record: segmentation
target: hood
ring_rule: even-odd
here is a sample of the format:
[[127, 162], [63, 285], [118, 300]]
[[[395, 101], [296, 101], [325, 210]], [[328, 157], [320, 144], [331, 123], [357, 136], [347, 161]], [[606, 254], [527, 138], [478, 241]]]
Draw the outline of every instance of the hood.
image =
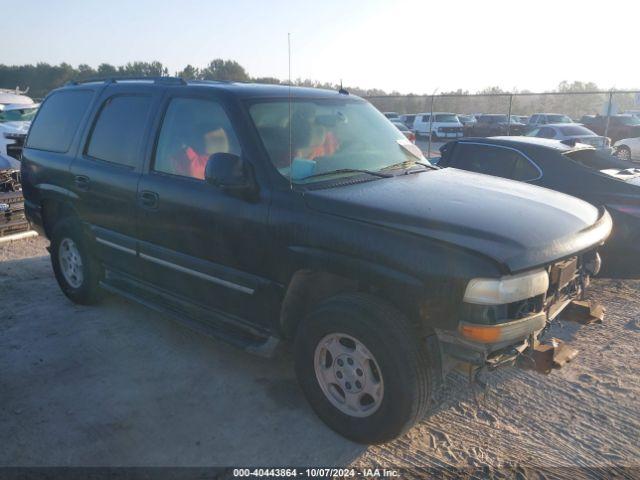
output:
[[595, 207], [579, 199], [547, 189], [505, 179], [448, 168], [438, 170], [319, 190], [305, 192], [305, 202], [310, 209], [403, 231], [477, 252], [498, 262], [504, 270], [514, 272], [536, 267], [584, 250], [604, 240], [610, 232], [611, 224], [608, 214], [601, 215]]

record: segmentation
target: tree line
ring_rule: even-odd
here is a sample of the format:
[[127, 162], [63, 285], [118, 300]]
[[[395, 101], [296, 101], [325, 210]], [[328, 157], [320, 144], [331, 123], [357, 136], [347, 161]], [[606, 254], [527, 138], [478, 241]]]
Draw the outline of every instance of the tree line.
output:
[[[95, 68], [84, 63], [75, 67], [67, 63], [56, 65], [45, 63], [18, 65], [0, 65], [0, 88], [28, 88], [28, 94], [34, 98], [42, 98], [50, 91], [70, 81], [101, 77], [142, 76], [170, 76], [168, 68], [159, 61], [137, 61], [118, 66], [102, 63]], [[512, 114], [530, 114], [534, 112], [551, 111], [577, 116], [589, 113], [601, 113], [608, 99], [606, 94], [586, 95], [571, 95], [571, 93], [599, 90], [598, 86], [591, 82], [560, 82], [554, 92], [568, 94], [513, 97]], [[461, 89], [438, 92], [434, 104], [434, 111], [447, 111], [459, 113], [508, 113], [509, 96], [495, 96], [504, 93], [530, 93], [525, 90], [513, 92], [504, 90], [496, 85], [476, 92]], [[236, 61], [217, 58], [202, 68], [189, 65], [172, 74], [187, 79], [235, 81], [286, 85], [287, 81], [272, 77], [253, 77]], [[365, 89], [354, 86], [345, 86], [350, 92], [360, 96], [385, 98], [371, 98], [372, 103], [382, 111], [396, 111], [400, 113], [430, 112], [432, 98], [428, 95], [407, 94], [403, 95], [396, 91], [387, 92], [381, 89]], [[298, 78], [291, 83], [297, 86], [334, 89], [340, 88], [338, 84]], [[632, 94], [616, 95], [614, 102], [619, 110], [634, 108], [634, 98]]]
[[[86, 64], [81, 64], [75, 67], [67, 63], [62, 63], [58, 65], [43, 63], [20, 65], [8, 65], [0, 64], [0, 88], [13, 89], [17, 87], [24, 90], [28, 88], [28, 94], [34, 98], [42, 98], [50, 91], [72, 80], [84, 80], [92, 78], [136, 76], [166, 76], [170, 75], [168, 68], [159, 61], [144, 62], [137, 61], [118, 66], [102, 63], [96, 68]], [[284, 84], [288, 82], [274, 77], [251, 77], [244, 67], [234, 60], [214, 59], [209, 64], [202, 68], [187, 64], [183, 69], [171, 74], [187, 79], [231, 81], [252, 82], [274, 84]], [[308, 79], [297, 79], [291, 83], [297, 86], [303, 86], [334, 89], [338, 88], [338, 84], [324, 83]], [[357, 95], [385, 95], [385, 91], [378, 89], [363, 89], [355, 87], [350, 90]]]

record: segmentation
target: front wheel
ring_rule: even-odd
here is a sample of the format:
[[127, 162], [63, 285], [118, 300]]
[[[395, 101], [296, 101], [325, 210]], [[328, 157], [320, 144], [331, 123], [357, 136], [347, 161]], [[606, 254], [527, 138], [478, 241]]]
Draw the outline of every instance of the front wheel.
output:
[[615, 156], [621, 160], [627, 161], [631, 161], [631, 153], [630, 149], [626, 146], [622, 146], [617, 148], [615, 152]]
[[90, 243], [79, 222], [74, 219], [70, 218], [61, 221], [54, 227], [51, 239], [51, 246], [50, 251], [53, 270], [59, 285], [64, 294], [75, 303], [82, 304], [93, 304], [100, 299], [102, 292], [99, 283], [103, 275], [102, 268], [96, 259], [90, 247]]
[[314, 309], [302, 322], [297, 331], [294, 348], [295, 361], [298, 380], [312, 408], [327, 425], [342, 435], [357, 442], [366, 444], [386, 442], [403, 434], [427, 413], [430, 401], [433, 377], [425, 342], [402, 314], [386, 303], [363, 294], [346, 294], [331, 298]]

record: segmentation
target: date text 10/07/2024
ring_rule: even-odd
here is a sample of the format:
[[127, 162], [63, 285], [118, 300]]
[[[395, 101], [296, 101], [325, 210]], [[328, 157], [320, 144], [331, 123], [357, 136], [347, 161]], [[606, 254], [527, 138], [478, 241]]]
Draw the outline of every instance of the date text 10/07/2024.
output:
[[360, 469], [348, 468], [306, 468], [302, 469], [290, 468], [239, 468], [233, 470], [233, 476], [238, 478], [245, 477], [272, 478], [281, 477], [285, 478], [287, 477], [294, 478], [299, 476], [303, 477], [358, 478], [391, 478], [399, 476], [399, 472], [393, 469], [371, 468]]

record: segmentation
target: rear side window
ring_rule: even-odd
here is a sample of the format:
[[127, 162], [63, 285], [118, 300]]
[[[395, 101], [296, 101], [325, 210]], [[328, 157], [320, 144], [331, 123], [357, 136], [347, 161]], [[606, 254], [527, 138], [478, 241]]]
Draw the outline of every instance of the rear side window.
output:
[[74, 90], [57, 92], [48, 97], [42, 106], [30, 130], [27, 146], [29, 148], [63, 153], [68, 151], [81, 120], [88, 108], [92, 99], [93, 92], [88, 90]]
[[486, 145], [460, 143], [455, 147], [453, 158], [450, 166], [480, 173], [522, 181], [530, 181], [536, 179], [540, 176], [540, 172], [530, 161], [517, 151], [511, 149]]
[[140, 147], [149, 112], [151, 101], [150, 96], [118, 96], [109, 98], [103, 105], [96, 121], [85, 152], [89, 157], [117, 164], [133, 167], [140, 163]]
[[550, 139], [555, 138], [556, 134], [555, 130], [549, 127], [541, 127], [539, 131], [537, 135], [536, 134], [537, 137], [546, 138]]

